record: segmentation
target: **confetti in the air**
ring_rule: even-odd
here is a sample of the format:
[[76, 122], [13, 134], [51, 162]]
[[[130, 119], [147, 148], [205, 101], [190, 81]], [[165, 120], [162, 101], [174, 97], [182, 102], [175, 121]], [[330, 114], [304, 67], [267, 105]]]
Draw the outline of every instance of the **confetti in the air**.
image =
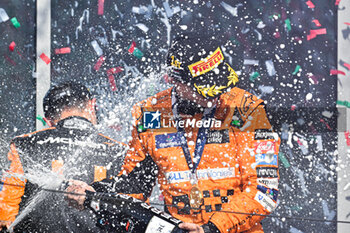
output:
[[12, 17], [14, 18], [11, 18], [11, 21], [13, 25], [15, 28], [19, 28], [20, 27], [20, 23], [18, 21], [16, 17]]
[[71, 48], [69, 47], [65, 47], [63, 48], [59, 48], [55, 49], [55, 54], [66, 54], [71, 53]]
[[326, 28], [320, 28], [322, 29], [318, 29], [310, 30], [310, 34], [308, 35], [307, 36], [307, 40], [310, 40], [316, 38], [317, 35], [327, 34], [327, 32]]
[[49, 64], [51, 61], [51, 59], [44, 53], [43, 52], [40, 56], [41, 59], [47, 64]]
[[311, 21], [318, 27], [322, 26], [319, 21], [320, 20], [315, 19]]
[[103, 15], [104, 13], [104, 0], [98, 0], [98, 15]]
[[12, 51], [14, 51], [16, 45], [14, 41], [12, 41], [9, 46], [9, 50]]
[[94, 66], [94, 70], [98, 71], [104, 62], [105, 61], [105, 57], [103, 55], [99, 57], [95, 65]]
[[315, 5], [311, 2], [313, 1], [308, 0], [306, 3], [309, 8], [315, 8]]
[[331, 70], [330, 71], [331, 76], [332, 75], [336, 75], [341, 74], [342, 75], [346, 75], [345, 72], [339, 70], [333, 69]]
[[0, 24], [1, 22], [5, 22], [10, 19], [9, 18], [9, 17], [6, 12], [3, 8], [0, 8]]

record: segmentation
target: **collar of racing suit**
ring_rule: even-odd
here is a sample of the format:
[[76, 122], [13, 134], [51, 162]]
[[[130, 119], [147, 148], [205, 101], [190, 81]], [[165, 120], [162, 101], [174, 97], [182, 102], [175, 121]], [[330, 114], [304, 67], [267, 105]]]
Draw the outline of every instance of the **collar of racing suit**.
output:
[[172, 95], [175, 99], [174, 103], [178, 104], [177, 105], [178, 112], [187, 115], [192, 115], [192, 116], [198, 113], [202, 113], [204, 112], [204, 108], [197, 104], [189, 100], [181, 98], [177, 93], [176, 90], [175, 86], [172, 91]]
[[93, 131], [95, 130], [95, 126], [87, 119], [79, 116], [71, 116], [59, 121], [56, 125], [57, 128], [64, 128], [73, 129], [84, 130]]

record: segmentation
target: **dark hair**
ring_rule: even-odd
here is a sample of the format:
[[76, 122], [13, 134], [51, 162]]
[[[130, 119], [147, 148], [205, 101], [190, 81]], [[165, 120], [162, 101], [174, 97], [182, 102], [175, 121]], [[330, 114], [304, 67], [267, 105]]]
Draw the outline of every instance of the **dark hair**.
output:
[[69, 108], [79, 108], [81, 109], [86, 107], [87, 101], [93, 98], [88, 88], [81, 84], [70, 82], [64, 83], [53, 87], [49, 90], [44, 98], [43, 103], [45, 117], [50, 119], [55, 120], [59, 118], [63, 110]]

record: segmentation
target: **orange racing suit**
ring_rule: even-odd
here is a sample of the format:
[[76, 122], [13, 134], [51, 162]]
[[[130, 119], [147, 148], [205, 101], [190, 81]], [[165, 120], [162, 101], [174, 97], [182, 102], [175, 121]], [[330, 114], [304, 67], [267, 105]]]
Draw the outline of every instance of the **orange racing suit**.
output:
[[116, 166], [122, 161], [121, 157], [126, 150], [127, 146], [99, 133], [90, 121], [82, 117], [72, 116], [59, 121], [56, 126], [39, 131], [17, 137], [11, 141], [11, 146], [8, 156], [9, 166], [0, 178], [4, 184], [0, 183], [0, 220], [13, 222], [25, 210], [27, 204], [36, 197], [45, 197], [44, 200], [38, 201], [29, 214], [25, 216], [15, 227], [15, 232], [101, 232], [95, 225], [95, 216], [88, 210], [78, 211], [68, 205], [62, 193], [50, 193], [46, 192], [41, 195], [39, 186], [32, 180], [40, 180], [40, 184], [48, 180], [51, 184], [45, 184], [44, 188], [58, 188], [46, 185], [54, 185], [63, 179], [79, 179], [89, 183], [117, 175], [118, 168]]
[[[277, 134], [272, 132], [271, 126], [266, 116], [263, 101], [251, 94], [236, 87], [229, 92], [221, 95], [209, 131], [200, 162], [196, 171], [198, 178], [198, 186], [203, 195], [201, 210], [190, 209], [190, 191], [192, 187], [190, 180], [190, 171], [180, 144], [177, 130], [172, 110], [172, 88], [159, 93], [135, 105], [132, 113], [135, 121], [132, 132], [132, 140], [129, 145], [131, 149], [127, 153], [117, 183], [122, 181], [122, 185], [114, 184], [118, 191], [128, 193], [140, 199], [147, 200], [151, 193], [156, 177], [161, 189], [168, 212], [175, 217], [185, 222], [190, 222], [202, 225], [207, 223], [214, 224], [220, 232], [262, 232], [262, 227], [260, 223], [262, 216], [236, 213], [239, 212], [261, 214], [268, 214], [276, 208], [278, 191], [278, 153], [280, 141]], [[186, 115], [182, 116], [183, 122], [177, 124], [184, 127], [187, 141], [191, 156], [193, 156], [198, 129], [202, 115], [198, 113], [193, 116]], [[147, 120], [146, 114], [158, 114]]]

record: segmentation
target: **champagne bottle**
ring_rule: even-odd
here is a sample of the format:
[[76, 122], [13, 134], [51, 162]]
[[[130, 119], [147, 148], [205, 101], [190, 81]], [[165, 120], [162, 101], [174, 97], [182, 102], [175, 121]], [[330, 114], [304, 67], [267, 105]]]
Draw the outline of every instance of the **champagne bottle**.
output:
[[151, 233], [183, 233], [188, 232], [179, 228], [178, 225], [183, 222], [166, 213], [148, 204], [130, 196], [122, 194], [101, 193], [86, 191], [86, 200], [84, 204], [87, 207], [91, 209], [96, 213], [98, 220], [97, 226], [106, 229], [110, 232]]

